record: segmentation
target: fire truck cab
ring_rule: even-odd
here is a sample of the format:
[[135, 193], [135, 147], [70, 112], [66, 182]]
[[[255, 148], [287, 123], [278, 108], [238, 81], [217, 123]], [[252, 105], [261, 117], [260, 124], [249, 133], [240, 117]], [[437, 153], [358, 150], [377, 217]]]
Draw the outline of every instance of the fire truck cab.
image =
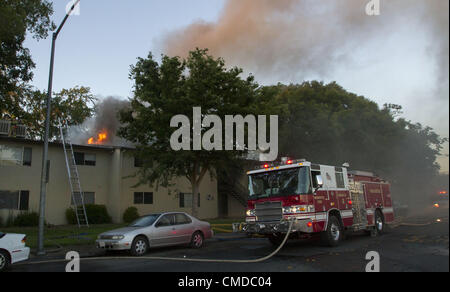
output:
[[338, 167], [311, 163], [303, 159], [293, 160], [285, 158], [280, 163], [266, 164], [258, 169], [247, 172], [249, 185], [249, 195], [246, 213], [246, 222], [241, 225], [241, 230], [250, 234], [258, 234], [266, 236], [274, 244], [279, 244], [284, 238], [293, 220], [290, 238], [299, 238], [316, 234], [320, 234], [324, 242], [331, 246], [337, 245], [343, 237], [343, 232], [349, 230], [365, 230], [374, 234], [382, 233], [386, 224], [393, 221], [394, 217], [389, 183], [369, 172], [347, 170], [348, 165]]

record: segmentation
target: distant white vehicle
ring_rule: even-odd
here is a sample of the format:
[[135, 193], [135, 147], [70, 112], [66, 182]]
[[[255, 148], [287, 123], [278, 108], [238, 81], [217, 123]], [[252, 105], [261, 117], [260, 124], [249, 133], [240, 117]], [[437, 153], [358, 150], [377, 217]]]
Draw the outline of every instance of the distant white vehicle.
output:
[[18, 262], [28, 260], [30, 252], [30, 248], [26, 246], [26, 235], [22, 234], [7, 234], [0, 232], [0, 272], [5, 271], [10, 265]]

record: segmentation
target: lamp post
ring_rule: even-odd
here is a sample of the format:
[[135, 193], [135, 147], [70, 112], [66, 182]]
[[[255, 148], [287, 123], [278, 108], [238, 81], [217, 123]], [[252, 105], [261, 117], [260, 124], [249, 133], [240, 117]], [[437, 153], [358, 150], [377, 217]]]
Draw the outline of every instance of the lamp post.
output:
[[50, 125], [51, 105], [52, 94], [53, 72], [54, 63], [55, 47], [56, 40], [60, 32], [68, 18], [72, 12], [76, 7], [79, 4], [80, 0], [77, 0], [66, 14], [62, 22], [52, 36], [52, 43], [50, 64], [48, 88], [46, 104], [46, 118], [45, 123], [44, 146], [42, 160], [41, 178], [40, 193], [40, 213], [39, 218], [38, 241], [38, 246], [37, 255], [45, 255], [44, 244], [44, 235], [45, 215], [46, 193], [46, 189], [48, 181], [49, 166], [48, 155], [48, 145]]

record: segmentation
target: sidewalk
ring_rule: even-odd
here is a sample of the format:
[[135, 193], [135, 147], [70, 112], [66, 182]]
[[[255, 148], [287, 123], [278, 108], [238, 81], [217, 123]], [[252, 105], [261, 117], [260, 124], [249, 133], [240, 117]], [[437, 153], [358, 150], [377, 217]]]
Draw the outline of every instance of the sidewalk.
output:
[[56, 260], [65, 259], [67, 252], [74, 251], [78, 252], [81, 258], [90, 257], [95, 257], [104, 255], [105, 251], [97, 248], [94, 244], [87, 245], [83, 245], [65, 246], [58, 249], [46, 249], [46, 255], [36, 255], [36, 249], [31, 250], [30, 256], [28, 261], [29, 263], [42, 261], [43, 260]]

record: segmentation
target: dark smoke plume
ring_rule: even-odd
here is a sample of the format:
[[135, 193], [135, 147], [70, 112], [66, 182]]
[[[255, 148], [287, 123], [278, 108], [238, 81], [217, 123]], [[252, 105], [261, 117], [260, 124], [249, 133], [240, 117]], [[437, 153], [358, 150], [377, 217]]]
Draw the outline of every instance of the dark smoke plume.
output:
[[106, 130], [107, 136], [105, 141], [101, 143], [101, 145], [116, 146], [132, 146], [131, 143], [115, 135], [121, 124], [118, 117], [119, 110], [120, 110], [129, 106], [129, 101], [113, 97], [107, 97], [95, 106], [95, 116], [87, 120], [80, 126], [71, 128], [70, 130], [72, 142], [75, 144], [86, 145], [92, 136], [95, 140], [99, 132], [100, 133]]
[[169, 55], [185, 57], [188, 51], [197, 48], [208, 48], [213, 55], [224, 57], [231, 64], [240, 66], [259, 75], [273, 75], [283, 78], [301, 77], [309, 73], [325, 74], [331, 67], [352, 59], [352, 53], [366, 42], [378, 38], [383, 41], [386, 35], [400, 27], [417, 22], [428, 31], [433, 41], [430, 45], [430, 52], [435, 56], [440, 72], [441, 78], [448, 80], [448, 0], [381, 0], [381, 15], [369, 17], [364, 10], [370, 0], [328, 0], [324, 1], [310, 0], [228, 0], [218, 21], [213, 23], [198, 21], [181, 30], [170, 33], [163, 39], [163, 52]]
[[[329, 78], [335, 69], [352, 69], [357, 75], [358, 67], [356, 55], [359, 49], [369, 55], [373, 44], [381, 46], [393, 37], [405, 37], [409, 39], [422, 39], [430, 60], [435, 66], [434, 83], [432, 88], [424, 89], [426, 96], [422, 92], [408, 98], [420, 100], [412, 111], [425, 116], [427, 123], [434, 125], [440, 134], [448, 135], [449, 37], [449, 0], [380, 0], [381, 8], [379, 16], [367, 16], [365, 7], [371, 0], [227, 0], [218, 20], [214, 22], [197, 21], [180, 30], [169, 33], [162, 40], [162, 50], [166, 55], [185, 57], [188, 52], [196, 48], [208, 48], [212, 55], [224, 58], [228, 65], [242, 67], [247, 72], [253, 72], [259, 82], [272, 84], [284, 80], [301, 83], [304, 79], [319, 75], [321, 79]], [[407, 50], [418, 50], [424, 48], [408, 47], [399, 42], [399, 46]], [[448, 154], [448, 142], [444, 149]], [[410, 199], [407, 193], [404, 198]]]

